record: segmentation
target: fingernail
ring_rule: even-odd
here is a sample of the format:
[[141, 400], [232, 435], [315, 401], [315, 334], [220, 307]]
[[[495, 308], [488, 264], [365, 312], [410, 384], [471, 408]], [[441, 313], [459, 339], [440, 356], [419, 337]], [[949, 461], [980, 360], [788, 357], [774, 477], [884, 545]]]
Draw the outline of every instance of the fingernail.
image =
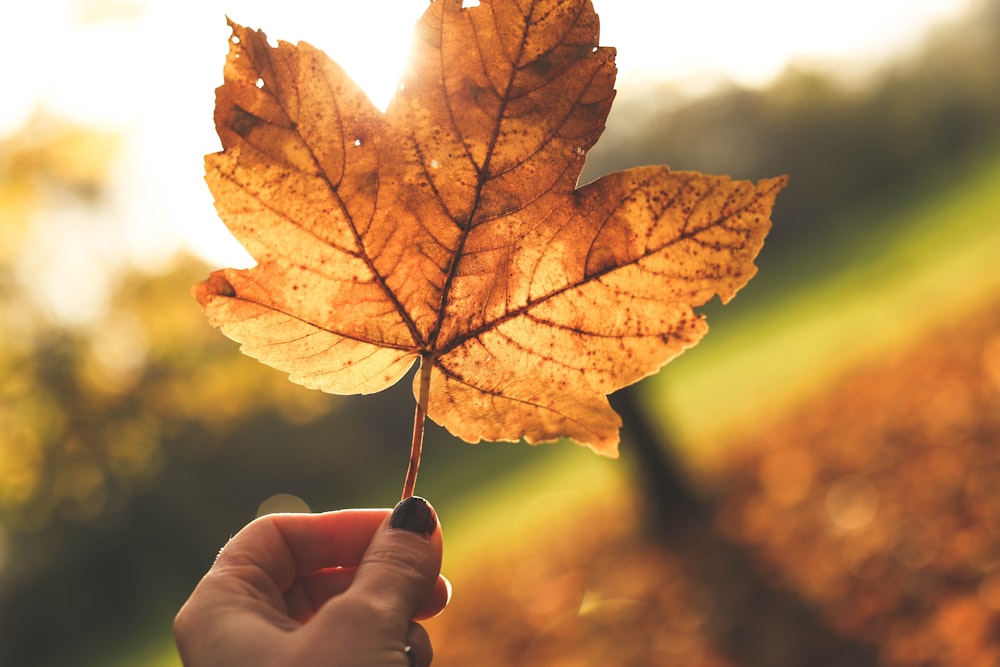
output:
[[416, 495], [399, 502], [393, 510], [390, 520], [390, 527], [394, 529], [400, 529], [419, 534], [429, 537], [434, 531], [437, 525], [437, 519], [434, 510], [426, 500]]

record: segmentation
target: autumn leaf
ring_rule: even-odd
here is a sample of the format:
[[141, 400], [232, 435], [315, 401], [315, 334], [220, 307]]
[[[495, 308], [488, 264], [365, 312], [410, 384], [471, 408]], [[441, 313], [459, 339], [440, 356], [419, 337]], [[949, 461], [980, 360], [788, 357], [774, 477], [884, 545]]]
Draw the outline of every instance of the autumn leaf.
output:
[[598, 46], [598, 18], [588, 0], [486, 0], [464, 9], [461, 0], [433, 1], [416, 27], [411, 63], [387, 112], [379, 112], [339, 66], [308, 43], [269, 45], [263, 33], [235, 25], [214, 116], [224, 151], [206, 157], [207, 180], [221, 218], [258, 263], [252, 269], [216, 271], [193, 291], [213, 325], [241, 344], [243, 352], [288, 373], [293, 382], [336, 394], [369, 394], [392, 386], [419, 360], [414, 383], [418, 421], [427, 416], [463, 440], [551, 441], [565, 435], [603, 455], [616, 456], [621, 423], [606, 395], [651, 374], [702, 337], [708, 326], [693, 310], [717, 295], [725, 303], [751, 278], [783, 177], [750, 182], [654, 167], [631, 168], [577, 188], [586, 153], [598, 141], [614, 96], [615, 50]]

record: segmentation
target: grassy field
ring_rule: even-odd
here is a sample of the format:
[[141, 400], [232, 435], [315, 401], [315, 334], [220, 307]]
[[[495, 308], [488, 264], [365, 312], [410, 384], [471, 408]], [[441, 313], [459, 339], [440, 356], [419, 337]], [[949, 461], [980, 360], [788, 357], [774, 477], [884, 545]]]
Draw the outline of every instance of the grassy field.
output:
[[[768, 266], [761, 266], [760, 287], [768, 289], [766, 304], [755, 303], [751, 289], [732, 304], [712, 313], [713, 330], [703, 342], [646, 383], [647, 402], [686, 454], [695, 457], [718, 452], [728, 433], [751, 420], [765, 420], [791, 402], [820, 389], [846, 367], [903, 342], [928, 326], [960, 314], [984, 294], [1000, 289], [1000, 158], [987, 158], [969, 165], [942, 188], [916, 190], [904, 200], [858, 213], [871, 221], [872, 236], [830, 249], [820, 262], [804, 262], [786, 276], [765, 278]], [[513, 475], [498, 476], [472, 494], [436, 502], [449, 538], [444, 571], [454, 573], [473, 567], [463, 555], [495, 539], [510, 539], [512, 530], [522, 535], [558, 523], [561, 513], [577, 510], [628, 481], [624, 465], [601, 459], [580, 448], [559, 445]], [[136, 637], [114, 650], [115, 660], [104, 655], [90, 665], [113, 666], [174, 667], [179, 666], [168, 630], [173, 610], [166, 610], [149, 637]], [[811, 265], [827, 267], [811, 272]]]

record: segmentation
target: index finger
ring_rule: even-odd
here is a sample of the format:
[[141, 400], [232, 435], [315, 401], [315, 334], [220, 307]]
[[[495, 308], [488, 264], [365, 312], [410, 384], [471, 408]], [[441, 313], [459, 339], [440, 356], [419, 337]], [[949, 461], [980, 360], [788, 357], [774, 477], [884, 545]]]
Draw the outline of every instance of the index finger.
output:
[[318, 514], [276, 514], [260, 517], [241, 530], [221, 551], [212, 569], [218, 570], [241, 565], [251, 565], [265, 575], [281, 590], [285, 590], [300, 576], [325, 568], [358, 566], [374, 534], [390, 510], [386, 509], [351, 509]]

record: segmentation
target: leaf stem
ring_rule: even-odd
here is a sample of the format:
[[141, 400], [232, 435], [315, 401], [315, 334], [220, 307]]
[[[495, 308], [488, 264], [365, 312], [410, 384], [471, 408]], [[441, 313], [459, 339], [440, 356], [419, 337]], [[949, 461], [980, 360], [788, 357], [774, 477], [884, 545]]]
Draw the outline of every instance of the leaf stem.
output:
[[425, 411], [419, 401], [416, 406], [415, 412], [410, 456], [402, 493], [402, 500], [411, 497], [414, 493], [416, 480], [422, 451], [423, 429], [425, 415]]
[[431, 365], [426, 357], [422, 357], [421, 361], [418, 391], [419, 395], [415, 409], [413, 429], [409, 462], [403, 488], [402, 499], [408, 498], [414, 495], [416, 481], [421, 458], [426, 410], [429, 394], [429, 386]]

